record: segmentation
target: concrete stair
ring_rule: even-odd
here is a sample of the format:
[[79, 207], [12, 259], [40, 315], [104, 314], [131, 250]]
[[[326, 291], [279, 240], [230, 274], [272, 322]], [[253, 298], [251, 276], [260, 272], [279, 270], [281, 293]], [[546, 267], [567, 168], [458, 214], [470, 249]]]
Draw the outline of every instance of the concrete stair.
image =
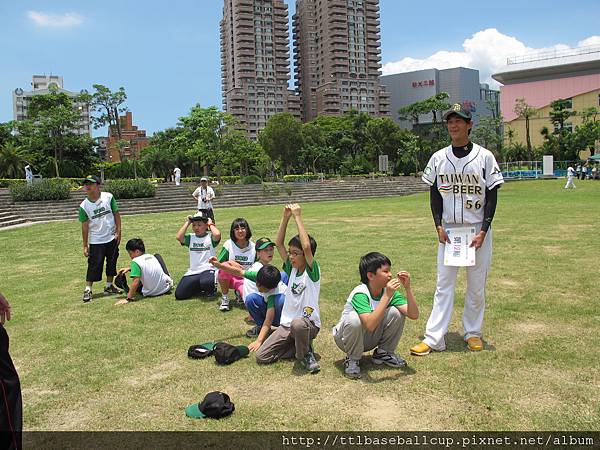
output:
[[[418, 178], [410, 177], [395, 177], [374, 179], [351, 179], [347, 181], [304, 182], [292, 183], [269, 183], [262, 185], [223, 185], [215, 188], [217, 198], [213, 202], [214, 209], [294, 202], [302, 203], [318, 201], [330, 201], [408, 195], [429, 190], [427, 186]], [[78, 207], [85, 196], [84, 190], [72, 191], [70, 199], [60, 201], [22, 202], [12, 202], [7, 191], [0, 191], [0, 212], [6, 212], [7, 221], [42, 221], [68, 219], [76, 219], [78, 215]], [[197, 185], [181, 183], [183, 185], [163, 184], [157, 185], [156, 196], [152, 198], [138, 199], [123, 199], [118, 201], [120, 210], [123, 215], [150, 213], [183, 210], [193, 212], [198, 204], [191, 194]], [[4, 217], [0, 213], [0, 228]]]

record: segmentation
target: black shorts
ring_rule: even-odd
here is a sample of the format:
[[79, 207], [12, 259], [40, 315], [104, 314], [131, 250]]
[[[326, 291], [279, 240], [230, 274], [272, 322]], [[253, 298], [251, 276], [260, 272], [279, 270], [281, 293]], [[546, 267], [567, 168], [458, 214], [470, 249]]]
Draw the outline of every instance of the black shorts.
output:
[[115, 276], [117, 273], [116, 265], [119, 254], [119, 251], [116, 239], [111, 241], [103, 244], [90, 244], [89, 247], [88, 266], [86, 278], [86, 281], [90, 282], [101, 281], [104, 262], [106, 258], [106, 276]]

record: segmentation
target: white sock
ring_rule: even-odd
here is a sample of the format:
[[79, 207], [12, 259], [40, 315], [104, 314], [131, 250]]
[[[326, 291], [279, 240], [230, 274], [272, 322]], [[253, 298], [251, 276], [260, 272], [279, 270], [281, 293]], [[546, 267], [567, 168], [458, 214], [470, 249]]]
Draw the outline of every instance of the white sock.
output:
[[92, 287], [91, 286], [87, 286], [86, 284], [85, 291], [91, 291], [92, 289]]

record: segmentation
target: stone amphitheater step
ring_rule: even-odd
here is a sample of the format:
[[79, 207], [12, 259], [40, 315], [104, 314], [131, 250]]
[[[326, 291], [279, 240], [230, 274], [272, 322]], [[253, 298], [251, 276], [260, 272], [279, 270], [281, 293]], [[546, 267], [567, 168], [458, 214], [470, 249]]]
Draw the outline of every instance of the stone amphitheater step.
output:
[[4, 218], [0, 219], [0, 228], [4, 228], [22, 224], [28, 221], [24, 218], [16, 216], [10, 216], [13, 218]]
[[[410, 177], [402, 177], [394, 180], [355, 180], [339, 182], [273, 183], [266, 185], [226, 185], [218, 188], [217, 198], [213, 202], [215, 208], [236, 207], [269, 204], [278, 204], [292, 201], [297, 202], [329, 201], [404, 195], [425, 191], [429, 189], [418, 179]], [[123, 199], [118, 202], [123, 215], [184, 210], [192, 212], [197, 204], [190, 194], [196, 185], [190, 184], [178, 186], [158, 184], [155, 197], [146, 199]], [[51, 216], [55, 219], [77, 219], [77, 205], [86, 197], [82, 190], [71, 192], [71, 199], [58, 201], [37, 202], [34, 211], [28, 203], [12, 203], [7, 193], [0, 191], [0, 211], [6, 211], [20, 215], [31, 221], [46, 220]]]

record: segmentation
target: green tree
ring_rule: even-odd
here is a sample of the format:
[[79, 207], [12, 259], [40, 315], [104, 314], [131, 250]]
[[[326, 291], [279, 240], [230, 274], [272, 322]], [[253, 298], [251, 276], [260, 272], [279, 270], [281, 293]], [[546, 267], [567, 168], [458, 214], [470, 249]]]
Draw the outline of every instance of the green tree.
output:
[[261, 146], [269, 157], [273, 160], [279, 160], [281, 164], [285, 174], [291, 173], [292, 167], [298, 163], [300, 150], [303, 146], [301, 129], [302, 129], [301, 123], [288, 113], [279, 113], [274, 115], [269, 118], [264, 129], [259, 133], [258, 140]]
[[433, 123], [437, 123], [437, 113], [450, 109], [451, 105], [444, 100], [449, 99], [449, 94], [445, 92], [441, 92], [429, 98], [421, 101], [418, 101], [403, 107], [398, 110], [399, 118], [402, 120], [407, 120], [411, 121], [413, 130], [419, 126], [420, 116], [425, 114], [432, 113]]
[[109, 88], [100, 84], [94, 84], [93, 87], [95, 91], [93, 94], [84, 94], [83, 98], [90, 106], [90, 110], [97, 115], [92, 115], [91, 119], [94, 127], [96, 129], [106, 126], [115, 130], [120, 141], [122, 138], [121, 124], [119, 118], [119, 114], [128, 110], [123, 105], [128, 98], [123, 87], [114, 92]]
[[513, 109], [514, 113], [520, 118], [525, 119], [526, 137], [527, 151], [530, 155], [533, 153], [531, 141], [530, 128], [530, 119], [537, 115], [537, 110], [529, 105], [524, 98], [519, 98], [515, 100], [515, 105]]
[[26, 163], [22, 150], [12, 142], [7, 142], [2, 146], [0, 146], [0, 178], [22, 178], [23, 173], [23, 169]]

